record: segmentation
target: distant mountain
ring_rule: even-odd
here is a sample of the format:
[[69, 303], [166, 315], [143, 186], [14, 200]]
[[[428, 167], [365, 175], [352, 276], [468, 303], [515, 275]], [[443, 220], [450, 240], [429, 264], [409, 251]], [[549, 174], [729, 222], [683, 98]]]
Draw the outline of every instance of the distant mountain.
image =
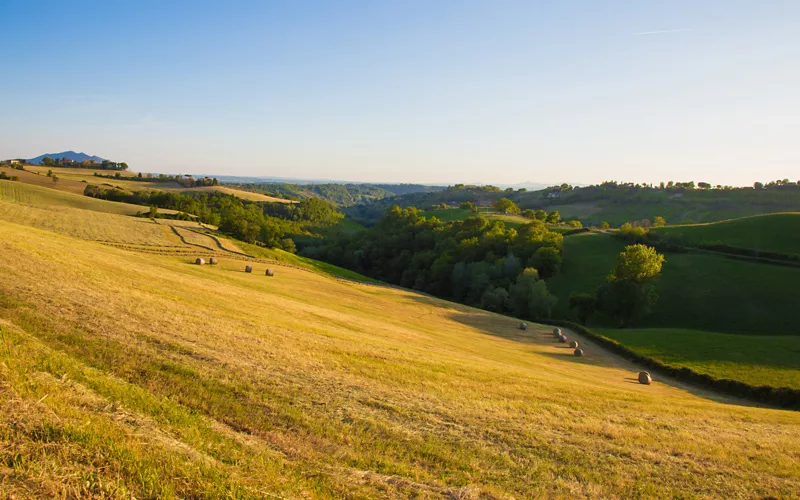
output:
[[85, 160], [89, 160], [100, 163], [105, 159], [97, 156], [91, 156], [84, 153], [83, 152], [79, 153], [72, 151], [63, 151], [65, 152], [46, 154], [27, 160], [30, 164], [41, 164], [43, 159], [47, 157], [54, 159], [66, 158], [77, 162], [81, 162]]

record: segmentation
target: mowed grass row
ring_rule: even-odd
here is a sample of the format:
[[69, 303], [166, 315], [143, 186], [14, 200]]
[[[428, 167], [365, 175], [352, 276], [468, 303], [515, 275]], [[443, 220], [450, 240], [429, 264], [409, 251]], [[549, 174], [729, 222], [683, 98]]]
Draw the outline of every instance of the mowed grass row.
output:
[[133, 215], [140, 211], [146, 212], [148, 207], [102, 200], [84, 196], [76, 193], [60, 191], [56, 189], [29, 184], [19, 181], [0, 180], [0, 201], [5, 201], [15, 203], [40, 207], [63, 207], [76, 208], [100, 212], [127, 215]]
[[800, 413], [723, 404], [661, 383], [643, 387], [632, 380], [634, 372], [609, 365], [603, 356], [575, 358], [552, 340], [551, 329], [535, 325], [521, 333], [515, 320], [400, 290], [343, 283], [321, 276], [282, 266], [274, 278], [263, 277], [263, 264], [252, 274], [243, 273], [241, 262], [225, 259], [217, 266], [194, 266], [185, 260], [132, 253], [13, 224], [1, 224], [0, 237], [0, 326], [3, 332], [0, 372], [0, 484], [13, 495], [48, 497], [67, 490], [98, 495], [116, 491], [140, 497], [377, 497], [663, 497], [698, 496], [738, 497], [791, 496], [800, 489]]
[[41, 207], [23, 205], [0, 200], [0, 220], [48, 230], [59, 234], [73, 236], [81, 239], [115, 243], [171, 247], [180, 246], [182, 242], [170, 231], [168, 226], [156, 224], [152, 220], [118, 215], [62, 206]]
[[[685, 253], [667, 253], [661, 276], [654, 282], [659, 298], [652, 314], [638, 321], [635, 326], [681, 328], [733, 333], [768, 335], [796, 335], [800, 317], [800, 289], [796, 285], [800, 280], [800, 269], [731, 259], [713, 255]], [[569, 296], [573, 291], [591, 293], [604, 281], [625, 243], [608, 235], [599, 233], [585, 233], [567, 237], [564, 241], [564, 260], [561, 272], [550, 280], [548, 284], [551, 290], [559, 299], [556, 309], [557, 314], [571, 316], [568, 306]], [[592, 326], [616, 326], [604, 321]]]
[[800, 390], [800, 336], [776, 336], [729, 334], [705, 331], [665, 328], [635, 329], [606, 329], [594, 331], [619, 342], [636, 352], [675, 367], [687, 367], [697, 372], [707, 374], [717, 378], [737, 380], [756, 386], [787, 387]]
[[674, 238], [688, 246], [696, 246], [720, 244], [751, 250], [779, 253], [794, 255], [800, 255], [800, 213], [778, 213], [735, 219], [713, 223], [666, 227], [653, 229], [656, 234], [663, 234]]

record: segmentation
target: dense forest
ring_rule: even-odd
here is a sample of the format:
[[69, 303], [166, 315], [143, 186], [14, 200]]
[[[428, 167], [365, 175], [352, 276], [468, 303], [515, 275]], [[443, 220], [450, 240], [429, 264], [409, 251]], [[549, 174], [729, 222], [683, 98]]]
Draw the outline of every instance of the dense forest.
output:
[[392, 206], [373, 228], [325, 242], [323, 246], [304, 250], [307, 255], [339, 265], [387, 282], [412, 288], [445, 298], [499, 312], [511, 311], [520, 316], [533, 319], [549, 317], [556, 300], [547, 290], [546, 279], [558, 272], [561, 262], [562, 235], [549, 231], [542, 221], [533, 221], [516, 229], [508, 228], [501, 222], [474, 216], [463, 221], [443, 222], [435, 218], [426, 218], [415, 208]]

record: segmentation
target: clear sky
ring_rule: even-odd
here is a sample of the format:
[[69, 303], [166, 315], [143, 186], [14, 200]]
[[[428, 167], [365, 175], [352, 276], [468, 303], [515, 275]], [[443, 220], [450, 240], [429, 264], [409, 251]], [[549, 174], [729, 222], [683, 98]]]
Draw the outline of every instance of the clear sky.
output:
[[208, 173], [373, 181], [509, 183], [690, 180], [742, 185], [758, 180], [800, 179], [800, 1], [740, 0], [602, 1], [411, 0], [395, 1], [199, 1], [61, 2], [0, 0], [0, 158], [27, 157], [70, 149], [128, 162], [134, 170], [179, 173]]

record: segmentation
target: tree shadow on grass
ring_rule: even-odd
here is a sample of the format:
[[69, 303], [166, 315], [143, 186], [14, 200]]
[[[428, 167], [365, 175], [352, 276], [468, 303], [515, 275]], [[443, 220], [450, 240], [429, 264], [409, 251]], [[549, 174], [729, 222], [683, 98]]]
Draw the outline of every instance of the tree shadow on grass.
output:
[[[562, 327], [567, 337], [579, 339], [579, 346], [589, 347], [593, 350], [603, 351], [603, 358], [593, 358], [589, 356], [577, 357], [572, 354], [573, 349], [553, 338], [552, 327], [527, 321], [528, 330], [519, 329], [522, 320], [429, 296], [412, 293], [408, 296], [413, 301], [448, 311], [447, 318], [456, 322], [478, 330], [483, 334], [527, 344], [552, 344], [560, 350], [556, 352], [539, 352], [535, 354], [563, 361], [568, 360], [580, 364], [598, 366], [609, 366], [633, 372], [650, 370], [605, 349], [583, 336]], [[655, 383], [660, 383], [678, 388], [701, 398], [724, 404], [764, 408], [771, 406], [731, 396], [726, 395], [665, 376], [657, 375], [654, 379]], [[624, 377], [625, 382], [639, 385], [638, 378]]]

